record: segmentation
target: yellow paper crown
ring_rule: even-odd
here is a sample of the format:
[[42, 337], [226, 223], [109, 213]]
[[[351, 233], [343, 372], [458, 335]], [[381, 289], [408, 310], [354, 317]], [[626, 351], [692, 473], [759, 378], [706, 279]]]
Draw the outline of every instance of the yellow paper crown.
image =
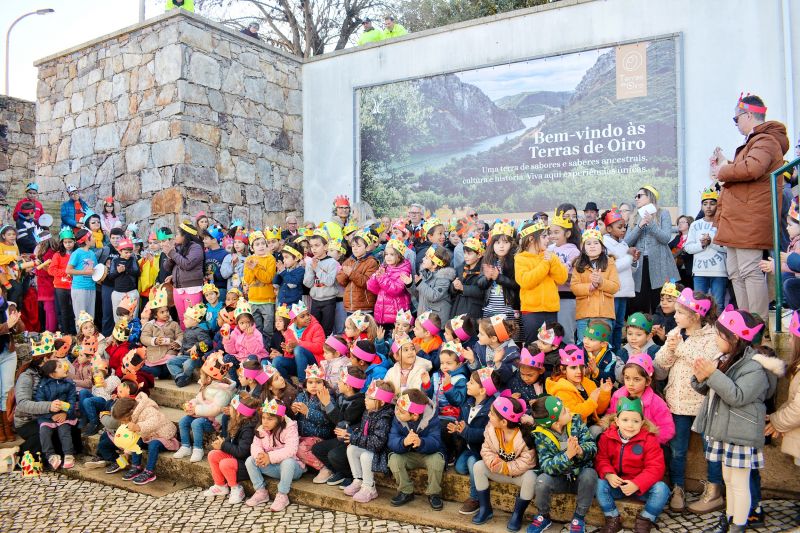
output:
[[426, 235], [435, 227], [440, 225], [444, 225], [440, 219], [434, 217], [429, 219], [424, 222], [422, 227], [424, 236]]
[[120, 342], [124, 342], [128, 340], [129, 336], [128, 324], [127, 317], [123, 317], [114, 327], [112, 334], [113, 338]]
[[582, 242], [585, 242], [590, 239], [596, 239], [602, 243], [603, 239], [602, 233], [597, 229], [588, 229], [583, 231], [582, 238]]
[[82, 309], [77, 319], [76, 323], [78, 332], [81, 328], [85, 323], [93, 322], [93, 318], [89, 313]]
[[276, 314], [281, 317], [285, 319], [290, 319], [290, 310], [288, 306], [289, 305], [283, 304], [276, 309]]
[[464, 240], [463, 247], [469, 249], [473, 251], [479, 255], [483, 255], [485, 252], [485, 246], [483, 242], [477, 238], [473, 237]]
[[561, 227], [565, 229], [573, 229], [573, 222], [570, 218], [562, 216], [565, 214], [562, 212], [556, 212], [552, 218], [550, 222], [551, 225], [555, 225]]
[[194, 320], [198, 322], [202, 322], [205, 320], [207, 308], [206, 308], [205, 304], [200, 303], [193, 306], [187, 308], [184, 313], [184, 318], [188, 318]]
[[680, 296], [680, 292], [677, 288], [675, 283], [671, 281], [666, 281], [662, 287], [660, 294], [663, 295], [667, 295], [672, 296], [676, 298]]
[[707, 200], [719, 200], [719, 193], [716, 188], [713, 186], [703, 190], [701, 196], [701, 202]]
[[547, 229], [547, 225], [540, 221], [538, 221], [521, 230], [519, 234], [519, 238], [522, 239], [538, 231], [542, 231]]
[[408, 248], [403, 242], [398, 239], [392, 238], [387, 242], [386, 247], [390, 247], [394, 249], [402, 259], [405, 255]]
[[281, 236], [281, 228], [277, 227], [278, 226], [274, 226], [269, 228], [265, 228], [264, 233], [266, 240], [279, 240]]
[[202, 293], [206, 293], [213, 292], [219, 293], [219, 290], [214, 283], [205, 283], [202, 287]]
[[151, 309], [156, 309], [168, 306], [168, 295], [166, 289], [163, 287], [159, 287], [151, 295], [149, 302]]
[[336, 251], [342, 254], [346, 254], [346, 250], [341, 240], [337, 239], [331, 239], [328, 243], [328, 251]]
[[326, 230], [322, 228], [318, 228], [314, 230], [313, 231], [312, 236], [314, 236], [319, 237], [323, 239], [327, 242], [330, 240], [330, 236]]
[[492, 228], [491, 233], [491, 237], [506, 236], [513, 239], [514, 235], [514, 228], [510, 224], [503, 222], [497, 222]]
[[444, 261], [436, 255], [436, 251], [435, 246], [430, 246], [426, 252], [425, 256], [435, 265], [441, 268], [445, 266]]
[[41, 356], [54, 352], [54, 338], [51, 332], [46, 331], [41, 334], [39, 342], [31, 339], [31, 348], [33, 356]]
[[251, 232], [248, 237], [249, 244], [252, 246], [257, 239], [263, 239], [267, 240], [263, 232], [259, 230], [255, 231]]
[[234, 311], [234, 315], [237, 319], [241, 314], [247, 313], [252, 315], [252, 308], [249, 302], [244, 298], [239, 298]]
[[359, 226], [351, 224], [347, 224], [343, 229], [342, 232], [344, 236], [348, 236], [353, 233], [359, 230]]

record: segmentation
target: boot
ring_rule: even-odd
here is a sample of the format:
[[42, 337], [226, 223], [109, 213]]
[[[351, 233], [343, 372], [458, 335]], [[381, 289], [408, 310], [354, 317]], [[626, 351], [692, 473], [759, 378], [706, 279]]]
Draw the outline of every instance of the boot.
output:
[[604, 518], [605, 519], [604, 526], [597, 533], [617, 533], [623, 530], [621, 516], [619, 515], [611, 517], [606, 515]]
[[639, 514], [636, 518], [633, 531], [636, 533], [650, 533], [654, 523], [640, 515]]
[[701, 496], [697, 501], [693, 502], [688, 505], [688, 510], [697, 514], [703, 514], [718, 511], [724, 509], [725, 505], [722, 485], [708, 482], [705, 482], [704, 490]]
[[743, 533], [746, 531], [747, 527], [746, 525], [736, 525], [731, 523], [729, 526], [729, 532], [732, 533]]
[[728, 533], [729, 531], [730, 520], [725, 513], [722, 513], [719, 518], [717, 524], [704, 530], [703, 533]]
[[9, 425], [6, 417], [4, 412], [0, 412], [0, 442], [7, 442], [13, 439], [8, 434], [9, 429], [8, 427]]
[[683, 487], [677, 486], [677, 485], [673, 487], [672, 495], [669, 504], [669, 508], [674, 512], [684, 512], [686, 504], [685, 501], [685, 493]]
[[507, 524], [507, 529], [510, 531], [515, 532], [520, 530], [524, 514], [531, 500], [524, 500], [518, 497], [515, 500], [514, 510]]
[[477, 525], [483, 524], [493, 518], [493, 509], [490, 500], [490, 490], [488, 489], [481, 491], [477, 491], [477, 498], [480, 504], [480, 508], [477, 514], [473, 517], [472, 522]]

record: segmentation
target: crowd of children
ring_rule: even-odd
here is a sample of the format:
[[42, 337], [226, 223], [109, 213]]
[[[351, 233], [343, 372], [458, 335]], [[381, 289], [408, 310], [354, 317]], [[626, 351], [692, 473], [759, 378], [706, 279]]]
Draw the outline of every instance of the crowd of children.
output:
[[[615, 499], [634, 497], [645, 502], [634, 531], [651, 531], [665, 507], [684, 511], [686, 458], [691, 432], [703, 435], [709, 481], [694, 511], [724, 510], [711, 532], [739, 531], [763, 521], [758, 470], [764, 468], [765, 436], [783, 436], [783, 450], [800, 459], [800, 318], [794, 317], [795, 352], [789, 401], [770, 415], [766, 407], [785, 366], [763, 343], [763, 319], [725, 304], [724, 249], [713, 244], [713, 229], [705, 218], [692, 224], [684, 250], [695, 255], [695, 289], [665, 282], [657, 312], [624, 314], [640, 252], [624, 245], [625, 227], [620, 213], [612, 207], [590, 229], [579, 230], [574, 206], [516, 226], [499, 220], [485, 234], [466, 223], [449, 228], [435, 217], [414, 228], [404, 221], [358, 227], [348, 221], [349, 201], [337, 196], [335, 220], [314, 229], [287, 236], [277, 228], [247, 232], [238, 222], [227, 230], [211, 225], [205, 214], [183, 224], [176, 235], [164, 227], [149, 239], [150, 254], [138, 256], [131, 238], [115, 239], [110, 267], [113, 328], [105, 337], [93, 322], [95, 241], [88, 230], [63, 231], [49, 267], [60, 302], [70, 295], [76, 336], [43, 334], [33, 345], [36, 380], [32, 400], [46, 406], [35, 416], [42, 450], [52, 469], [74, 466], [73, 425], [86, 434], [102, 433], [96, 456], [87, 463], [140, 485], [156, 479], [158, 453], [169, 451], [194, 463], [209, 458], [214, 483], [203, 495], [255, 506], [270, 502], [272, 512], [285, 509], [292, 482], [312, 470], [314, 483], [336, 485], [361, 505], [378, 498], [374, 473], [392, 474], [398, 487], [390, 505], [401, 506], [415, 499], [409, 469], [427, 470], [426, 497], [433, 511], [443, 509], [441, 477], [448, 466], [470, 478], [470, 494], [459, 510], [477, 525], [493, 519], [490, 480], [519, 487], [507, 529], [519, 531], [530, 502], [537, 508], [528, 533], [544, 532], [551, 524], [551, 497], [558, 492], [577, 494], [570, 532], [584, 531], [586, 514], [595, 499], [605, 516], [604, 533], [622, 530]], [[147, 395], [155, 379], [171, 379], [181, 388], [195, 381], [201, 386], [176, 427]], [[206, 252], [202, 277], [191, 279], [193, 245]], [[712, 189], [703, 194], [703, 213], [712, 218], [717, 195]], [[71, 332], [71, 317], [59, 315], [56, 322], [65, 334]], [[246, 502], [241, 480], [250, 479], [256, 492]], [[271, 499], [264, 476], [280, 480]], [[121, 433], [137, 438], [135, 448], [122, 446]]]

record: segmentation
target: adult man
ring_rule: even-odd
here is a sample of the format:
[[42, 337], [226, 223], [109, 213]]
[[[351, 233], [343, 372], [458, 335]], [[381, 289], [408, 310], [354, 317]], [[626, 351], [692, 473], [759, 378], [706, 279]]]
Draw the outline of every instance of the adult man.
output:
[[240, 34], [241, 33], [247, 36], [255, 39], [260, 40], [258, 33], [260, 26], [257, 22], [251, 22], [247, 28], [241, 30]]
[[83, 227], [83, 221], [89, 209], [88, 204], [82, 199], [76, 186], [72, 185], [68, 185], [66, 190], [70, 198], [61, 205], [61, 220], [62, 226], [68, 226], [75, 230]]
[[412, 238], [415, 244], [419, 244], [423, 239], [420, 240], [421, 234], [423, 221], [423, 205], [415, 203], [410, 205], [407, 212], [409, 223], [408, 230], [411, 232]]
[[38, 200], [38, 192], [39, 188], [36, 183], [29, 183], [26, 187], [26, 197], [19, 200], [14, 209], [12, 214], [14, 221], [18, 220], [20, 209], [25, 202], [30, 202], [34, 204], [33, 220], [38, 223], [40, 217], [44, 212], [43, 206]]
[[335, 215], [330, 222], [325, 223], [324, 228], [332, 239], [343, 240], [343, 230], [350, 222], [351, 207], [349, 197], [345, 195], [338, 195], [334, 201]]
[[396, 23], [394, 16], [390, 15], [385, 16], [384, 25], [385, 27], [383, 31], [382, 40], [399, 37], [407, 34], [409, 32], [401, 25]]
[[363, 31], [357, 42], [358, 46], [382, 40], [383, 36], [383, 31], [373, 27], [372, 22], [370, 18], [365, 18], [362, 22], [362, 27]]
[[729, 247], [726, 261], [727, 271], [733, 286], [738, 306], [764, 317], [768, 316], [768, 289], [766, 279], [759, 265], [765, 251], [773, 247], [770, 173], [783, 164], [783, 156], [789, 148], [789, 141], [784, 125], [776, 121], [765, 122], [766, 108], [761, 98], [749, 95], [740, 98], [735, 108], [734, 122], [740, 133], [745, 136], [745, 143], [737, 148], [734, 160], [712, 168], [712, 177], [716, 177], [722, 185], [715, 221], [718, 231], [713, 243]]
[[596, 203], [591, 201], [586, 203], [584, 210], [585, 221], [585, 229], [594, 229], [598, 227], [598, 220], [599, 211], [598, 207]]
[[294, 237], [299, 236], [298, 227], [298, 220], [296, 216], [291, 214], [286, 217], [285, 222], [286, 228], [282, 230], [281, 235], [281, 240], [287, 241]]

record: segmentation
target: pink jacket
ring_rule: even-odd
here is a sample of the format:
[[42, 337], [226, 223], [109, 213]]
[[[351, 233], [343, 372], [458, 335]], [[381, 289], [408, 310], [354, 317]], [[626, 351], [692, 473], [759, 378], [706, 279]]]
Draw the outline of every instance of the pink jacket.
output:
[[174, 451], [179, 448], [179, 442], [176, 437], [177, 433], [177, 429], [174, 423], [168, 419], [155, 402], [142, 392], [136, 396], [136, 400], [137, 404], [130, 419], [139, 426], [142, 439], [146, 444], [153, 440], [159, 440], [169, 450]]
[[376, 273], [371, 276], [367, 283], [367, 289], [378, 296], [374, 308], [374, 318], [378, 324], [390, 324], [395, 322], [397, 311], [410, 309], [410, 294], [400, 276], [411, 274], [411, 266], [409, 261], [405, 259], [397, 266], [384, 265], [385, 272], [381, 277]]
[[287, 426], [280, 432], [280, 442], [275, 441], [271, 432], [265, 430], [260, 426], [256, 429], [256, 433], [251, 446], [251, 455], [255, 460], [261, 452], [267, 452], [271, 464], [278, 464], [287, 459], [293, 458], [303, 467], [305, 467], [304, 463], [296, 456], [299, 448], [299, 435], [297, 423], [288, 417], [284, 417]]
[[243, 332], [236, 326], [231, 332], [229, 336], [223, 338], [223, 345], [226, 353], [232, 355], [242, 362], [250, 355], [256, 355], [259, 361], [268, 356], [264, 343], [263, 337], [260, 331], [255, 329], [252, 335], [248, 335]]
[[[672, 415], [666, 403], [662, 398], [655, 394], [652, 388], [648, 386], [644, 392], [641, 399], [644, 407], [644, 418], [652, 422], [657, 427], [658, 431], [656, 435], [658, 441], [661, 445], [665, 444], [673, 438], [676, 432]], [[616, 406], [619, 399], [623, 397], [627, 397], [628, 393], [626, 387], [621, 387], [612, 396], [608, 412], [612, 413], [616, 412]]]

